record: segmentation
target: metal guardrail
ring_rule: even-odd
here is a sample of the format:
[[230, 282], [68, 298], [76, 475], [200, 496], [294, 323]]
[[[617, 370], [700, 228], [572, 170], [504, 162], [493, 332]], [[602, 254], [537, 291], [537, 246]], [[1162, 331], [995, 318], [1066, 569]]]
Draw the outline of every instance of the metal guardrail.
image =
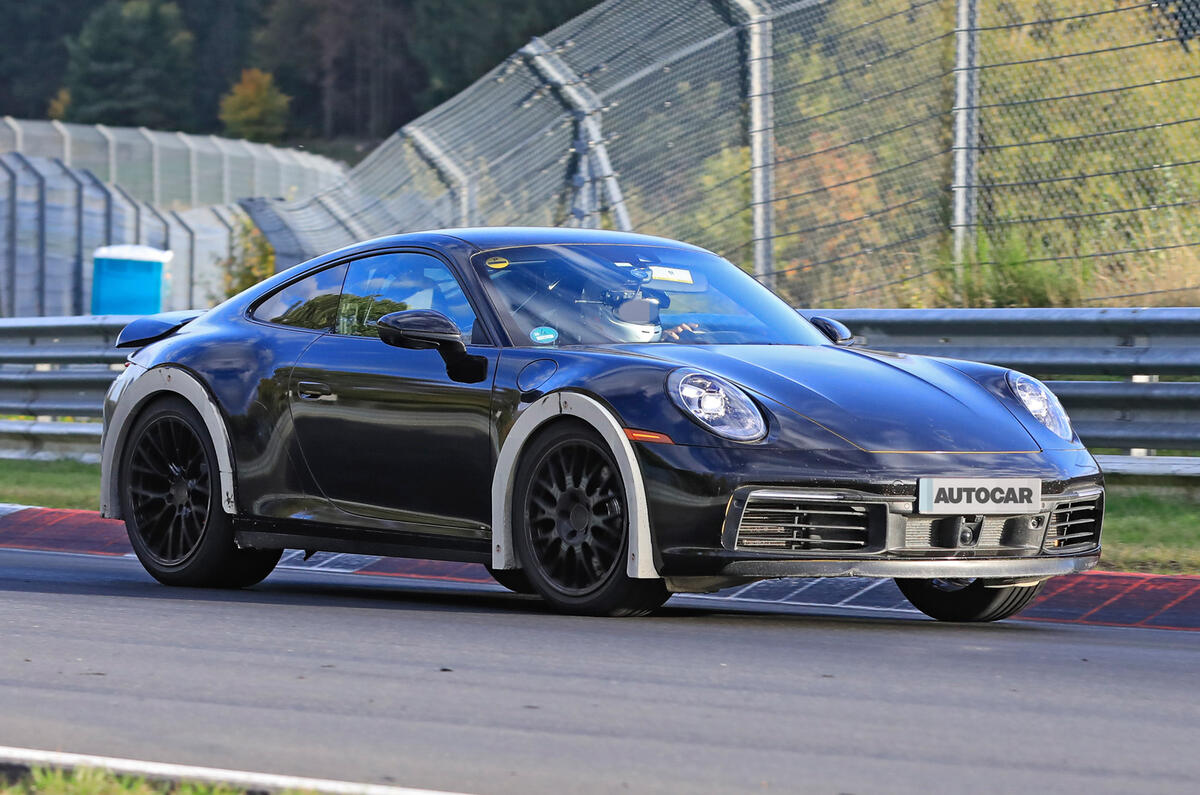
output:
[[134, 318], [123, 316], [0, 319], [0, 417], [15, 415], [31, 419], [0, 419], [0, 457], [99, 459], [101, 423], [87, 420], [100, 417], [105, 393], [118, 372], [113, 367], [122, 362], [127, 354], [113, 347], [120, 330]]
[[[821, 314], [843, 321], [869, 347], [944, 357], [984, 361], [1051, 378], [1047, 382], [1065, 404], [1082, 438], [1093, 448], [1157, 448], [1200, 451], [1200, 382], [1134, 382], [1127, 380], [1055, 380], [1052, 376], [1200, 376], [1200, 308], [1108, 309], [891, 309], [803, 310], [806, 315]], [[99, 418], [104, 393], [126, 355], [112, 346], [120, 330], [132, 317], [97, 317], [0, 319], [0, 416]], [[77, 442], [97, 452], [99, 428], [97, 423], [0, 420], [0, 455], [50, 455]], [[1200, 458], [1106, 456], [1101, 459], [1108, 471], [1144, 474], [1200, 474]]]
[[[869, 348], [987, 362], [1028, 372], [1042, 378], [1063, 403], [1082, 439], [1092, 448], [1158, 448], [1200, 451], [1200, 382], [1158, 382], [1157, 376], [1200, 376], [1200, 308], [1176, 307], [1168, 308], [1042, 309], [882, 309], [804, 310], [805, 315], [828, 315], [846, 324]], [[1155, 468], [1174, 474], [1200, 474], [1200, 458], [1174, 457], [1104, 457], [1109, 470], [1150, 474]], [[1142, 380], [1055, 380], [1056, 375], [1117, 377]]]

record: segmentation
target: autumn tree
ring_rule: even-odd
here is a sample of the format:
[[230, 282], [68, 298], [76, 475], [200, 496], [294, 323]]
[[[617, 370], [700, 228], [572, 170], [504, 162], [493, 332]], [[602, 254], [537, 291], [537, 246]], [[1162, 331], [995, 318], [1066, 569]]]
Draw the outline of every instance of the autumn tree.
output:
[[256, 68], [243, 70], [241, 78], [221, 100], [219, 115], [228, 136], [263, 142], [278, 142], [286, 129], [290, 97], [282, 93], [275, 84], [273, 75]]

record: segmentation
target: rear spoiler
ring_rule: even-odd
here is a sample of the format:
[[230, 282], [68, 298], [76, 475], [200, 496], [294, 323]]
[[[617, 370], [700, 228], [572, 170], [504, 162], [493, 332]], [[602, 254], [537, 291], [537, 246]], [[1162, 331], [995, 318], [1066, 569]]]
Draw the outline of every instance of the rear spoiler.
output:
[[119, 334], [115, 344], [116, 348], [141, 347], [170, 335], [188, 323], [205, 313], [206, 310], [182, 310], [151, 315], [139, 318], [125, 326]]

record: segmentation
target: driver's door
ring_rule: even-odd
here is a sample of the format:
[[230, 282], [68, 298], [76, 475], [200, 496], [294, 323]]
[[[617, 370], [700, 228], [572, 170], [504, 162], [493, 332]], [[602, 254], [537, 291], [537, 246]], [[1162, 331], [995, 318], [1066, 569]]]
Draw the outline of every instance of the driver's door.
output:
[[488, 339], [477, 326], [475, 313], [448, 265], [432, 255], [407, 251], [368, 256], [349, 263], [334, 330], [312, 343], [292, 370], [289, 395], [296, 435], [314, 480], [326, 498], [354, 524], [353, 517], [389, 520], [422, 532], [482, 537], [490, 520], [491, 441], [490, 424], [491, 388], [498, 352], [491, 344], [468, 344], [469, 353], [487, 360], [487, 377], [472, 385], [452, 380], [437, 350], [409, 350], [390, 346], [379, 340], [376, 323], [384, 314], [409, 309], [432, 309], [451, 317], [470, 343]]

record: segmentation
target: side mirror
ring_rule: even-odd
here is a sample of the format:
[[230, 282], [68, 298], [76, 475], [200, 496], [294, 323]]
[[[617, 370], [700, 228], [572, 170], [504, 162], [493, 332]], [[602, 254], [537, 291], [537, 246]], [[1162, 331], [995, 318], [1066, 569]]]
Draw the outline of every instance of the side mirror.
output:
[[406, 310], [387, 314], [378, 319], [377, 327], [380, 338], [385, 344], [406, 349], [421, 350], [436, 349], [441, 356], [452, 379], [466, 383], [479, 383], [487, 376], [487, 357], [472, 356], [467, 353], [461, 332], [451, 318], [432, 310]]
[[819, 316], [808, 318], [812, 324], [837, 346], [851, 346], [854, 341], [854, 336], [848, 327], [842, 323], [831, 318]]
[[444, 355], [448, 353], [460, 356], [465, 355], [465, 348], [460, 330], [450, 318], [438, 312], [430, 310], [409, 310], [390, 313], [381, 317], [376, 324], [380, 339], [388, 345], [409, 349], [436, 349]]

